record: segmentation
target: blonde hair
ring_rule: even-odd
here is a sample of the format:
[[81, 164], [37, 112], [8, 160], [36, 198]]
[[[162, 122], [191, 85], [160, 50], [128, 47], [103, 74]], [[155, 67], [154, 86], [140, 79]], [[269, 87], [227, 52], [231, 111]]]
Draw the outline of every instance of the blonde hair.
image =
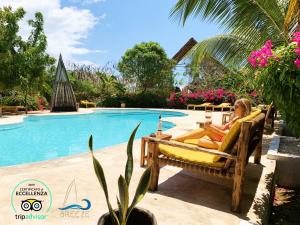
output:
[[244, 98], [240, 98], [242, 99], [239, 99], [235, 101], [235, 105], [237, 105], [243, 108], [244, 111], [243, 116], [244, 117], [250, 114], [251, 112], [251, 103], [248, 99]]

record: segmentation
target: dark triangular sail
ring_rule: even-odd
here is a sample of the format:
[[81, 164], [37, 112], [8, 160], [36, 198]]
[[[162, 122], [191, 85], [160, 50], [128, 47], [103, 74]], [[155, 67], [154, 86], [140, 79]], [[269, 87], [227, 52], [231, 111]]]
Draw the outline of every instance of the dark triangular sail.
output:
[[53, 83], [53, 90], [51, 100], [51, 112], [62, 112], [73, 111], [77, 111], [76, 103], [76, 99], [71, 85], [68, 78], [67, 72], [62, 59], [62, 58], [61, 54], [59, 57], [58, 66], [57, 66], [55, 79]]

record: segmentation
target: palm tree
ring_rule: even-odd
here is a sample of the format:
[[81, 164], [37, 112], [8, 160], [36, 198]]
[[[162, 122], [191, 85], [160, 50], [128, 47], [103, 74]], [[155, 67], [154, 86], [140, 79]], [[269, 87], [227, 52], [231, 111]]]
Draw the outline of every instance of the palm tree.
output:
[[260, 48], [267, 39], [272, 39], [274, 45], [277, 46], [288, 42], [293, 32], [300, 29], [300, 0], [209, 0], [179, 0], [171, 12], [171, 17], [175, 17], [179, 18], [180, 22], [184, 25], [189, 17], [200, 17], [202, 20], [217, 23], [224, 29], [226, 34], [222, 35], [218, 35], [204, 40], [200, 42], [191, 50], [189, 54], [192, 58], [192, 63], [198, 65], [206, 57], [213, 58], [228, 68], [239, 68], [248, 66], [247, 59], [251, 51]]

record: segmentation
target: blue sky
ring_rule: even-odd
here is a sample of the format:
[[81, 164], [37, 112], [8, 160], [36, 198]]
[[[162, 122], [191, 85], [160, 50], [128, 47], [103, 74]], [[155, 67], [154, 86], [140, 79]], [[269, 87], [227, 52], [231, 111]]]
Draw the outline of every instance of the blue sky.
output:
[[178, 19], [169, 19], [170, 9], [176, 4], [177, 0], [0, 0], [0, 7], [10, 5], [15, 9], [19, 7], [23, 7], [27, 13], [24, 19], [20, 24], [20, 33], [24, 39], [29, 35], [30, 29], [26, 21], [34, 17], [34, 13], [38, 11], [43, 13], [44, 17], [44, 27], [48, 42], [48, 46], [47, 50], [49, 54], [57, 58], [61, 52], [65, 61], [73, 62], [103, 65], [109, 62], [118, 62], [126, 50], [141, 42], [154, 41], [159, 43], [166, 51], [170, 58], [192, 37], [199, 41], [217, 34], [221, 33], [220, 29], [215, 25], [200, 21], [200, 19], [189, 19], [184, 27], [179, 23]]
[[148, 1], [134, 0], [112, 0], [100, 1], [93, 4], [82, 3], [82, 1], [64, 0], [62, 6], [73, 6], [88, 9], [97, 17], [105, 17], [100, 21], [91, 29], [87, 38], [84, 42], [85, 47], [89, 49], [101, 50], [98, 52], [79, 56], [77, 60], [90, 61], [102, 65], [109, 61], [117, 62], [127, 49], [132, 47], [137, 43], [141, 42], [154, 41], [160, 43], [167, 53], [171, 58], [189, 38], [194, 37], [197, 41], [214, 35], [221, 32], [216, 25], [202, 22], [198, 19], [190, 19], [184, 27], [178, 23], [178, 19], [169, 19], [170, 9], [175, 5], [176, 0], [152, 0]]

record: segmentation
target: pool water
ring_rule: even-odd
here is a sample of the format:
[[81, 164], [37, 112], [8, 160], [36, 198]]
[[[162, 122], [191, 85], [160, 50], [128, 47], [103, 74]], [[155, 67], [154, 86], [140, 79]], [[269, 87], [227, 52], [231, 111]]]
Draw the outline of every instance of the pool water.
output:
[[[24, 122], [19, 124], [5, 125], [0, 126], [0, 166], [8, 166], [32, 162], [42, 161], [79, 153], [87, 152], [87, 144], [89, 136], [92, 134], [94, 138], [94, 148], [97, 149], [125, 142], [127, 142], [131, 133], [140, 121], [142, 122], [140, 127], [136, 135], [136, 139], [155, 132], [157, 128], [159, 113], [164, 117], [184, 116], [185, 114], [177, 112], [167, 111], [145, 110], [98, 110], [91, 114], [79, 115], [71, 115], [29, 116], [24, 119]], [[163, 131], [174, 127], [174, 124], [167, 122], [163, 122]]]

